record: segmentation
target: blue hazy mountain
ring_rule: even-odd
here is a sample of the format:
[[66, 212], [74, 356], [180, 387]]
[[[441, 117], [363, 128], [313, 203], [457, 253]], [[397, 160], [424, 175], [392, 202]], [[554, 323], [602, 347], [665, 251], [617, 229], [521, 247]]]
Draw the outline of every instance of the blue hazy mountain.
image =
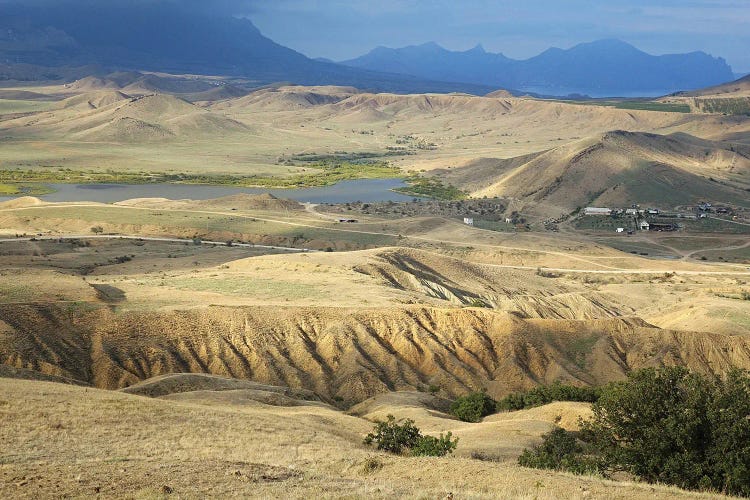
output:
[[[494, 88], [468, 83], [444, 83], [429, 81], [423, 78], [371, 71], [308, 58], [263, 36], [250, 20], [200, 11], [179, 8], [176, 3], [151, 1], [126, 5], [122, 2], [84, 2], [47, 2], [43, 7], [0, 3], [0, 79], [10, 79], [22, 71], [47, 79], [66, 72], [62, 68], [81, 67], [99, 67], [104, 72], [119, 70], [141, 70], [248, 77], [260, 83], [285, 81], [301, 84], [336, 84], [383, 91], [412, 92], [446, 92], [459, 91], [483, 94]], [[50, 68], [39, 73], [28, 68]]]
[[49, 79], [70, 74], [69, 67], [98, 68], [104, 73], [119, 70], [143, 70], [247, 77], [261, 84], [284, 81], [302, 84], [336, 84], [383, 91], [408, 92], [445, 92], [458, 91], [482, 94], [500, 88], [554, 95], [577, 93], [593, 95], [625, 95], [667, 93], [716, 85], [734, 79], [731, 70], [724, 60], [699, 52], [678, 55], [652, 56], [620, 41], [608, 40], [579, 45], [568, 50], [550, 49], [531, 59], [520, 61], [486, 51], [480, 46], [461, 52], [449, 51], [433, 43], [399, 49], [379, 48], [360, 58], [341, 64], [309, 58], [262, 35], [251, 21], [203, 9], [180, 8], [179, 2], [156, 0], [137, 2], [86, 0], [72, 2], [68, 0], [38, 1], [12, 4], [0, 1], [0, 79]]
[[703, 52], [656, 56], [648, 54], [627, 43], [617, 40], [602, 40], [578, 45], [566, 50], [553, 48], [527, 60], [514, 60], [503, 55], [486, 52], [480, 45], [468, 51], [450, 51], [434, 43], [394, 49], [379, 47], [364, 56], [341, 63], [353, 67], [378, 71], [385, 71], [444, 81], [459, 81], [547, 94], [586, 93], [592, 95], [624, 95], [669, 93], [679, 90], [687, 90], [716, 85], [733, 79], [732, 70], [724, 59], [713, 57]]

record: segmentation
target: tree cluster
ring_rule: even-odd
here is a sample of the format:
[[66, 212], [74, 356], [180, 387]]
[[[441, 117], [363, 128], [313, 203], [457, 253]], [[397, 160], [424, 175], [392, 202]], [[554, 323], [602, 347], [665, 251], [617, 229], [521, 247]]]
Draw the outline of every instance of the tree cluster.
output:
[[593, 406], [593, 416], [582, 423], [578, 436], [558, 428], [545, 436], [542, 444], [533, 449], [524, 451], [519, 460], [520, 465], [582, 473], [597, 471], [606, 476], [616, 472], [624, 472], [647, 482], [673, 485], [686, 489], [720, 492], [733, 495], [750, 496], [750, 377], [747, 372], [736, 370], [721, 378], [692, 373], [683, 368], [670, 367], [659, 369], [647, 369], [630, 374], [628, 380], [606, 386]]

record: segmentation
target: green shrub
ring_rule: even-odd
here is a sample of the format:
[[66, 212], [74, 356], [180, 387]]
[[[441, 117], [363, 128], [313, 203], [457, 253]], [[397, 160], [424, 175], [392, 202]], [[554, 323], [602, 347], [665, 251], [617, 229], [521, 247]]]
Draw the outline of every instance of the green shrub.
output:
[[448, 432], [445, 436], [442, 433], [439, 438], [431, 436], [421, 436], [412, 450], [412, 456], [436, 456], [441, 457], [453, 452], [457, 448], [458, 438], [452, 439], [452, 433]]
[[496, 401], [484, 392], [476, 392], [460, 398], [453, 402], [450, 408], [450, 412], [459, 419], [466, 422], [478, 422], [484, 417], [495, 413]]
[[584, 455], [584, 447], [572, 434], [563, 429], [557, 427], [543, 436], [543, 442], [534, 448], [524, 450], [518, 460], [519, 465], [526, 467], [567, 471], [579, 474], [593, 473], [599, 470], [595, 459]]
[[600, 388], [582, 387], [567, 385], [557, 382], [548, 386], [540, 386], [525, 392], [515, 393], [509, 395], [497, 402], [497, 411], [513, 411], [533, 407], [540, 406], [557, 401], [594, 402], [598, 400], [601, 390]]
[[407, 449], [411, 449], [416, 446], [418, 439], [421, 435], [420, 430], [414, 425], [414, 421], [410, 419], [406, 419], [401, 423], [397, 422], [393, 415], [388, 415], [386, 421], [376, 420], [374, 432], [367, 435], [364, 440], [365, 445], [375, 443], [377, 449], [397, 454], [402, 454]]
[[374, 431], [364, 438], [364, 443], [368, 445], [375, 444], [377, 449], [401, 455], [408, 454], [415, 456], [443, 456], [453, 452], [457, 446], [458, 438], [452, 439], [452, 435], [449, 431], [445, 436], [441, 434], [439, 438], [422, 435], [419, 429], [414, 425], [414, 421], [410, 419], [397, 421], [393, 415], [388, 415], [385, 421], [376, 420]]

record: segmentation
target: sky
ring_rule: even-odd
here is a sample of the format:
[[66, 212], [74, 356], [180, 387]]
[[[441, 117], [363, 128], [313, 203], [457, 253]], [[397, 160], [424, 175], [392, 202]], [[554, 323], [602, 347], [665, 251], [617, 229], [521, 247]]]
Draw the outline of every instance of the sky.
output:
[[224, 7], [236, 14], [248, 16], [264, 34], [275, 41], [312, 57], [326, 57], [337, 61], [359, 56], [378, 46], [397, 47], [434, 41], [451, 50], [466, 50], [480, 43], [487, 51], [500, 52], [515, 59], [531, 57], [550, 47], [568, 48], [578, 43], [607, 38], [618, 38], [652, 54], [679, 53], [701, 50], [726, 59], [736, 73], [750, 72], [750, 0], [374, 0], [223, 0]]
[[128, 7], [157, 2], [170, 2], [188, 10], [248, 17], [269, 38], [311, 57], [323, 57], [339, 61], [359, 56], [378, 46], [399, 47], [433, 41], [451, 50], [466, 50], [480, 44], [488, 51], [519, 59], [531, 57], [550, 47], [568, 48], [576, 44], [606, 38], [618, 38], [652, 54], [682, 53], [700, 50], [726, 59], [736, 73], [750, 73], [750, 0], [0, 0], [0, 5], [18, 3], [43, 6], [69, 3], [82, 5], [124, 5]]

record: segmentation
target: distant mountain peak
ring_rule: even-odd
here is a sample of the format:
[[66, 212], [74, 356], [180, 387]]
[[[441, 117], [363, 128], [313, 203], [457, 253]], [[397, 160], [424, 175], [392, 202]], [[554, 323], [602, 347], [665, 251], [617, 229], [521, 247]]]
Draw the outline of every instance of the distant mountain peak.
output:
[[579, 44], [567, 49], [551, 48], [534, 57], [524, 60], [512, 60], [501, 54], [488, 53], [481, 44], [467, 51], [453, 51], [445, 49], [433, 42], [418, 46], [382, 50], [342, 63], [350, 66], [377, 71], [400, 73], [439, 81], [466, 82], [546, 95], [586, 94], [598, 97], [613, 96], [652, 96], [668, 94], [679, 90], [705, 88], [735, 79], [725, 60], [701, 52], [665, 55], [651, 55], [622, 40], [609, 38]]
[[436, 42], [432, 41], [430, 41], [417, 46], [417, 47], [421, 48], [437, 50], [445, 50], [443, 47]]

